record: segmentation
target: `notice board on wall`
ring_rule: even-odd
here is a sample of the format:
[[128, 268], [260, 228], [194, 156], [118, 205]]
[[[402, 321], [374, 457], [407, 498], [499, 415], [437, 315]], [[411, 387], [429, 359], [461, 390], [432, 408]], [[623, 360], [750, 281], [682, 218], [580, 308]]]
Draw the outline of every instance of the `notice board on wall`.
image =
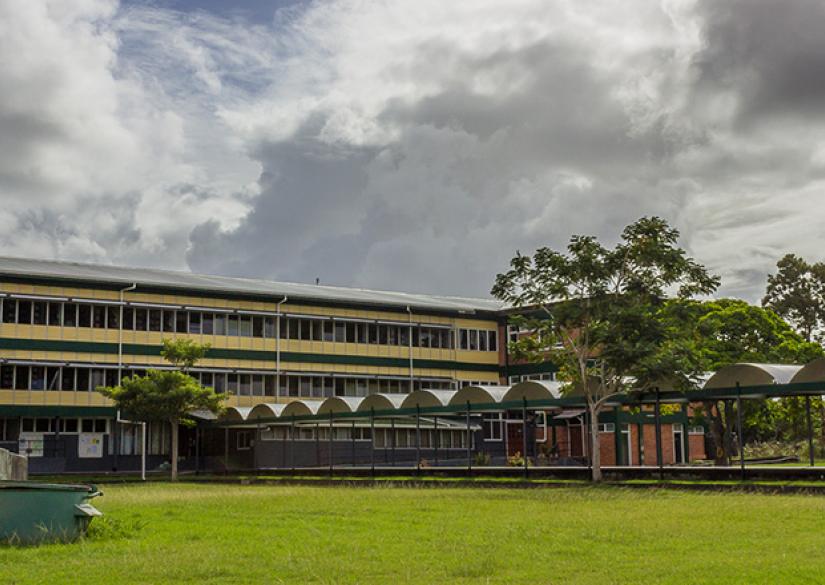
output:
[[78, 438], [78, 458], [101, 458], [103, 455], [103, 433], [81, 433]]

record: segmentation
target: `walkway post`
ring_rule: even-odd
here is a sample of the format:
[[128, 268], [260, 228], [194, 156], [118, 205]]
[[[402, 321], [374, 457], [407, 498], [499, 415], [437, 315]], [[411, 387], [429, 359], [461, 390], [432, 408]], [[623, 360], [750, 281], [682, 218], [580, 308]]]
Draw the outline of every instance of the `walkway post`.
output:
[[420, 406], [418, 403], [416, 406], [416, 474], [420, 473], [420, 414]]
[[810, 465], [812, 468], [815, 464], [815, 458], [813, 440], [813, 429], [811, 413], [811, 400], [810, 396], [806, 396], [806, 409], [807, 429], [808, 437], [809, 459]]
[[434, 451], [434, 457], [435, 465], [438, 466], [439, 459], [438, 454], [439, 440], [438, 417], [434, 415], [434, 445], [433, 443]]
[[655, 408], [654, 412], [655, 420], [655, 431], [656, 463], [659, 470], [659, 476], [660, 480], [664, 480], [663, 465], [663, 458], [661, 440], [661, 423], [660, 400], [660, 391], [658, 387], [656, 387], [655, 392], [656, 397], [655, 400]]
[[391, 420], [391, 464], [394, 468], [396, 464], [396, 443], [395, 420], [394, 416]]
[[528, 467], [528, 449], [527, 426], [527, 402], [526, 397], [523, 397], [522, 412], [523, 453], [523, 464], [524, 478], [527, 479], [529, 474]]
[[287, 451], [286, 447], [287, 443], [287, 429], [288, 428], [284, 427], [284, 432], [281, 443], [282, 445], [282, 461], [281, 468], [284, 469], [287, 467], [287, 454], [286, 456]]
[[371, 407], [370, 412], [370, 425], [371, 431], [370, 435], [371, 439], [371, 474], [374, 479], [375, 473], [375, 435], [374, 412], [374, 407]]
[[329, 417], [329, 435], [328, 439], [329, 465], [329, 471], [331, 477], [333, 474], [333, 414], [330, 410]]
[[356, 433], [356, 425], [354, 419], [351, 426], [351, 438], [352, 460], [352, 467], [354, 468], [356, 465], [356, 441], [355, 437]]
[[740, 472], [741, 480], [745, 481], [745, 467], [744, 444], [742, 417], [742, 410], [741, 389], [740, 384], [737, 380], [736, 385], [737, 396], [736, 401], [737, 407], [737, 437], [740, 460]]
[[315, 428], [315, 436], [316, 458], [316, 467], [321, 468], [320, 447], [320, 425], [316, 421]]
[[471, 447], [471, 441], [470, 418], [470, 402], [468, 399], [467, 403], [466, 418], [466, 439], [467, 443], [466, 447], [467, 457], [467, 468], [469, 474], [472, 470]]
[[290, 428], [290, 453], [291, 471], [294, 476], [294, 474], [296, 469], [295, 460], [295, 416], [293, 413]]
[[[224, 436], [225, 434], [224, 456], [225, 470], [225, 474], [229, 474], [229, 427], [225, 427], [225, 431]], [[145, 450], [145, 443], [144, 448]]]

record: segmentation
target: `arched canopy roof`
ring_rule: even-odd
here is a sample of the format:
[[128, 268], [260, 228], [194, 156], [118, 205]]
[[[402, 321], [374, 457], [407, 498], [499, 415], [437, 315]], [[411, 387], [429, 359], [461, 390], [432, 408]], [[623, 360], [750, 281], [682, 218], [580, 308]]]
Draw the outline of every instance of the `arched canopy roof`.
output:
[[223, 416], [223, 420], [229, 422], [244, 422], [248, 417], [253, 408], [247, 407], [229, 406], [226, 410]]
[[403, 394], [375, 393], [365, 397], [358, 406], [357, 410], [361, 412], [368, 412], [371, 410], [379, 411], [386, 410], [392, 410], [400, 408], [404, 401], [409, 395]]
[[801, 368], [796, 373], [791, 380], [792, 383], [802, 383], [821, 382], [825, 383], [825, 358], [819, 358], [810, 362]]
[[463, 405], [468, 403], [473, 404], [493, 404], [501, 402], [509, 387], [503, 386], [465, 386], [455, 393], [451, 398], [449, 402], [450, 405]]
[[281, 413], [281, 417], [314, 415], [317, 414], [322, 402], [318, 400], [306, 400], [300, 399], [288, 403]]
[[262, 418], [272, 418], [280, 416], [287, 405], [286, 404], [266, 403], [262, 403], [253, 407], [247, 417], [247, 420], [252, 420]]
[[317, 414], [340, 413], [346, 413], [355, 412], [360, 404], [365, 399], [362, 397], [333, 396], [326, 399], [322, 402], [317, 411]]
[[445, 390], [422, 389], [414, 391], [406, 396], [401, 405], [401, 408], [413, 408], [417, 406], [422, 407], [432, 407], [445, 406], [449, 404], [451, 399], [456, 393], [455, 391]]
[[557, 381], [531, 380], [518, 383], [509, 388], [505, 394], [502, 401], [506, 402], [526, 399], [527, 401], [560, 398], [562, 383]]
[[741, 387], [788, 383], [802, 367], [798, 365], [742, 363], [723, 367], [714, 373], [704, 385], [704, 389], [732, 388], [738, 383]]

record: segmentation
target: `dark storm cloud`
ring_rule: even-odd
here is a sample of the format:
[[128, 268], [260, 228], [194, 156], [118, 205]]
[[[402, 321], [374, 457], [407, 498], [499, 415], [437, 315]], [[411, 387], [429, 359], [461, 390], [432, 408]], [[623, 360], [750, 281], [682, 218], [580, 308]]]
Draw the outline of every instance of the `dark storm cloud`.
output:
[[727, 2], [704, 0], [700, 7], [705, 23], [706, 49], [697, 56], [696, 63], [700, 73], [698, 89], [713, 92], [728, 90], [735, 94], [740, 103], [738, 118], [742, 124], [758, 123], [771, 116], [788, 116], [823, 119], [825, 115], [825, 15], [825, 3], [820, 0], [738, 0]]

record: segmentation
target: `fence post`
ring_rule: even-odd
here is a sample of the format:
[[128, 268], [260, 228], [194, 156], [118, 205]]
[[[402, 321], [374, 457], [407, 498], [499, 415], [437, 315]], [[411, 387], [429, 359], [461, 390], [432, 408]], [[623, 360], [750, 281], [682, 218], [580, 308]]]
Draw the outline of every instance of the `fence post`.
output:
[[659, 472], [660, 481], [664, 479], [663, 467], [663, 459], [661, 439], [661, 423], [660, 400], [660, 392], [658, 386], [655, 390], [655, 432], [656, 461]]
[[523, 443], [523, 456], [524, 478], [527, 479], [529, 474], [528, 467], [528, 449], [527, 426], [527, 402], [526, 397], [523, 397], [522, 412], [522, 421]]
[[295, 460], [295, 416], [293, 413], [290, 428], [290, 453], [291, 471], [293, 475], [296, 469]]
[[420, 474], [420, 405], [416, 403], [416, 474]]
[[356, 425], [353, 419], [351, 427], [351, 437], [352, 459], [352, 467], [355, 468], [356, 466], [356, 441], [355, 437], [356, 433]]
[[371, 474], [374, 479], [375, 473], [375, 436], [374, 413], [374, 407], [371, 407], [370, 412], [371, 443]]
[[471, 440], [470, 417], [470, 403], [468, 399], [467, 403], [466, 418], [466, 439], [467, 443], [466, 447], [467, 457], [467, 468], [469, 474], [472, 470], [471, 447]]
[[329, 436], [328, 440], [329, 462], [329, 471], [331, 477], [333, 474], [333, 414], [330, 410], [329, 417]]
[[439, 459], [438, 454], [439, 440], [438, 417], [434, 415], [434, 445], [433, 443], [434, 451], [434, 457], [435, 465], [438, 466]]

